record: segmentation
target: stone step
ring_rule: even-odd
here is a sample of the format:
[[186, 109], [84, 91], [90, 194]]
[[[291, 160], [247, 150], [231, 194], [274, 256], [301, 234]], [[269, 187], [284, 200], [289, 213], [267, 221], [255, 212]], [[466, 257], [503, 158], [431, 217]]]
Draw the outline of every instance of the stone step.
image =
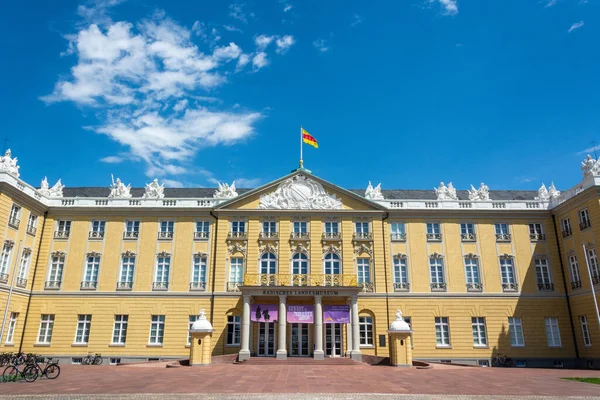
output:
[[250, 359], [237, 364], [254, 365], [361, 365], [361, 363], [345, 357], [327, 357], [322, 360], [316, 360], [311, 357], [289, 357], [285, 360], [278, 360], [274, 357], [251, 357]]

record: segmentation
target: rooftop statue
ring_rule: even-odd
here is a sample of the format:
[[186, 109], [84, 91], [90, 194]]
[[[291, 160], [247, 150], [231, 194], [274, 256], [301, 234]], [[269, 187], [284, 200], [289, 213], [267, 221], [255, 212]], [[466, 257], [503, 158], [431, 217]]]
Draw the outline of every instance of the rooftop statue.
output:
[[159, 184], [158, 179], [154, 179], [152, 182], [145, 185], [145, 192], [142, 197], [144, 198], [151, 199], [160, 199], [164, 198], [164, 184]]
[[456, 190], [453, 186], [451, 182], [450, 182], [447, 187], [444, 183], [445, 182], [440, 182], [440, 184], [438, 188], [434, 188], [435, 192], [437, 196], [437, 200], [458, 200]]
[[534, 198], [536, 199], [534, 200], [548, 201], [550, 198], [549, 192], [544, 183], [542, 183], [542, 185], [538, 190], [538, 196]]
[[555, 188], [553, 181], [549, 189], [548, 188], [548, 193], [551, 201], [552, 200], [558, 198], [560, 195], [562, 193]]
[[488, 201], [490, 200], [489, 193], [489, 189], [487, 185], [486, 185], [482, 182], [480, 185], [479, 189], [475, 189], [473, 185], [471, 185], [471, 189], [469, 191], [469, 200], [474, 201]]
[[112, 184], [110, 187], [111, 192], [108, 197], [111, 198], [131, 198], [132, 196], [130, 192], [131, 188], [131, 184], [125, 186], [118, 177], [115, 182], [114, 178], [111, 174], [112, 180]]
[[45, 177], [41, 182], [40, 188], [38, 192], [47, 197], [63, 197], [63, 191], [64, 185], [62, 185], [60, 178], [55, 184], [55, 185], [50, 188], [48, 182], [47, 177]]
[[585, 177], [590, 174], [594, 176], [596, 176], [600, 175], [600, 159], [596, 160], [588, 154], [586, 158], [581, 164], [582, 174], [583, 172], [584, 178]]
[[10, 149], [6, 150], [6, 151], [4, 156], [0, 156], [0, 171], [4, 171], [15, 176], [15, 177], [19, 177], [19, 168], [20, 168], [17, 164], [18, 159], [16, 157], [12, 159], [11, 154], [12, 154]]
[[384, 197], [381, 191], [381, 183], [379, 183], [374, 189], [373, 187], [370, 181], [369, 180], [367, 188], [365, 192], [365, 198], [371, 200], [382, 200], [385, 198]]
[[226, 183], [222, 183], [218, 182], [218, 188], [215, 192], [213, 196], [215, 198], [230, 199], [238, 196], [238, 193], [236, 191], [235, 182], [236, 181], [232, 182], [231, 186]]

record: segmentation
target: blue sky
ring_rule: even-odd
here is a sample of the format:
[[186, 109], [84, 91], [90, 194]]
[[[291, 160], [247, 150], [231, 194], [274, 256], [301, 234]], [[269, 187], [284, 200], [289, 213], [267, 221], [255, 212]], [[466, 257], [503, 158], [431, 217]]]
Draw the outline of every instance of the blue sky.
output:
[[237, 181], [238, 187], [254, 187], [282, 176], [298, 165], [300, 123], [319, 141], [320, 149], [304, 148], [305, 165], [316, 174], [345, 188], [364, 188], [369, 180], [388, 188], [430, 189], [443, 180], [462, 190], [483, 181], [492, 189], [535, 189], [552, 181], [563, 191], [581, 180], [580, 162], [598, 137], [600, 94], [598, 38], [600, 19], [600, 0], [425, 0], [385, 1], [249, 0], [243, 1], [111, 0], [46, 2], [37, 1], [5, 3], [0, 19], [2, 128], [0, 132], [20, 161], [22, 179], [36, 186], [46, 174], [51, 184], [60, 177], [67, 186], [109, 186], [111, 173], [138, 187], [156, 177], [170, 186], [216, 186], [216, 181]]

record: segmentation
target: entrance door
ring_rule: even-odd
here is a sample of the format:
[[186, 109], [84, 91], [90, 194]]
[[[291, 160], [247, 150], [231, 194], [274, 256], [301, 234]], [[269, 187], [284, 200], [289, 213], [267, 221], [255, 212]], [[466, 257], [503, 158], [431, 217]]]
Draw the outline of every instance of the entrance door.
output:
[[272, 322], [260, 322], [259, 325], [258, 343], [257, 352], [258, 356], [275, 356], [275, 324]]
[[333, 357], [337, 357], [341, 356], [342, 348], [342, 326], [338, 322], [333, 324], [325, 324], [325, 355]]
[[291, 343], [290, 356], [309, 356], [309, 324], [291, 323]]

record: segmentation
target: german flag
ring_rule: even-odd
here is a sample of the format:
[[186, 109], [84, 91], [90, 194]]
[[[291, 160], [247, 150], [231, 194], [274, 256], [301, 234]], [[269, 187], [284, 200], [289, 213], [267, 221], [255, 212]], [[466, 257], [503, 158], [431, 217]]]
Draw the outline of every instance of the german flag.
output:
[[302, 138], [303, 138], [303, 142], [316, 148], [318, 148], [318, 143], [316, 139], [303, 128], [301, 128]]

